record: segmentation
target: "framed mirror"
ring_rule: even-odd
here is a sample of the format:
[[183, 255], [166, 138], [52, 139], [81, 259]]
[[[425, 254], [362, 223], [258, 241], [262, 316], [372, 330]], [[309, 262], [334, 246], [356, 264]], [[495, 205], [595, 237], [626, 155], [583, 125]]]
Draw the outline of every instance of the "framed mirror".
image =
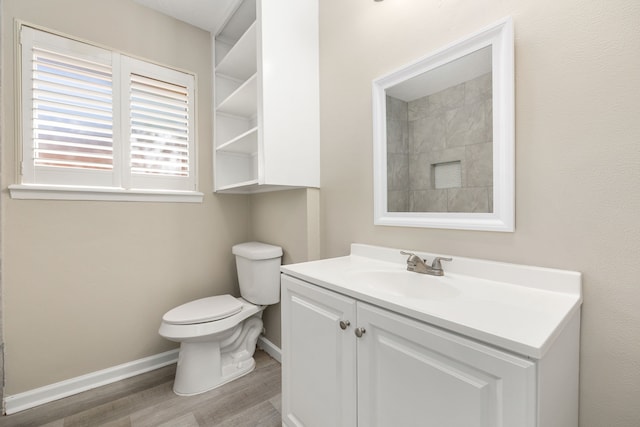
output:
[[513, 26], [511, 18], [507, 18], [464, 39], [451, 44], [373, 81], [374, 205], [374, 224], [381, 225], [513, 232], [514, 228], [514, 71]]

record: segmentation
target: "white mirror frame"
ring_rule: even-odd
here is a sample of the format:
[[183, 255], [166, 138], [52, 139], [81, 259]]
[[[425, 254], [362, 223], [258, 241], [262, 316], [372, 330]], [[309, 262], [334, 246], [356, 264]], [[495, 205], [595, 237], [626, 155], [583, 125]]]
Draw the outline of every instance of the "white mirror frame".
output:
[[[451, 44], [373, 81], [374, 212], [374, 224], [380, 225], [513, 232], [515, 224], [515, 195], [514, 146], [515, 134], [514, 123], [514, 48], [512, 19], [508, 17], [464, 39]], [[493, 213], [401, 212], [389, 212], [387, 206], [387, 167], [386, 90], [407, 80], [460, 58], [488, 46], [492, 46], [493, 130]]]

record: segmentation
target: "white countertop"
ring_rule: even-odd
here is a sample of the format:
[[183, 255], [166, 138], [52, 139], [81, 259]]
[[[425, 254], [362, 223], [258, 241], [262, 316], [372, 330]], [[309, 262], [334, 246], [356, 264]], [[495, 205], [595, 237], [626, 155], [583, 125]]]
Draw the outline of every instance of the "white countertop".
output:
[[[359, 244], [353, 244], [348, 256], [281, 266], [281, 271], [285, 274], [310, 282], [322, 287], [448, 330], [531, 358], [540, 359], [571, 318], [579, 313], [582, 298], [580, 273], [575, 272], [457, 257], [451, 262], [442, 262], [445, 275], [440, 278], [406, 271], [406, 256], [399, 254], [399, 250]], [[435, 255], [422, 252], [415, 252], [430, 263]], [[380, 280], [389, 282], [384, 290], [376, 287], [375, 283]]]

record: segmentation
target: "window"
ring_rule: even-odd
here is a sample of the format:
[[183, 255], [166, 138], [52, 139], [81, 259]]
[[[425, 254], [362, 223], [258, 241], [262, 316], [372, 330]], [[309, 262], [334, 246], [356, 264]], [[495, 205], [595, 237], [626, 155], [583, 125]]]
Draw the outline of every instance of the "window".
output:
[[[95, 194], [107, 194], [106, 199], [138, 200], [146, 195], [196, 193], [194, 111], [194, 76], [91, 45], [22, 25], [20, 34], [22, 70], [22, 158], [21, 169], [22, 185], [11, 186], [12, 196], [20, 198], [24, 191], [36, 189], [51, 196], [23, 196], [27, 198], [103, 198]], [[118, 193], [137, 195], [133, 198], [113, 196]], [[64, 197], [63, 192], [75, 196]]]

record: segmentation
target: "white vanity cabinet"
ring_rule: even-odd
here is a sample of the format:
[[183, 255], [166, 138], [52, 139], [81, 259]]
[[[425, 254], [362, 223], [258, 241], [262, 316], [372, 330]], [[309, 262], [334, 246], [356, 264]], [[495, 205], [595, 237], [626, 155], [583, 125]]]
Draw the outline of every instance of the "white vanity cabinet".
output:
[[281, 300], [283, 327], [282, 333], [283, 417], [284, 424], [290, 426], [336, 426], [355, 426], [357, 418], [357, 405], [356, 386], [357, 382], [356, 359], [356, 339], [353, 333], [356, 320], [356, 300], [309, 284], [296, 279], [283, 275]]
[[[384, 427], [390, 426], [451, 427], [578, 427], [578, 399], [581, 274], [575, 272], [457, 257], [444, 266], [445, 276], [437, 277], [407, 271], [406, 258], [399, 250], [352, 243], [350, 256], [281, 266], [283, 424], [287, 426]], [[417, 253], [422, 259], [432, 259], [436, 254]]]
[[219, 32], [214, 37], [214, 97], [215, 101], [214, 126], [214, 188], [216, 192], [249, 193], [299, 187], [319, 187], [319, 111], [318, 0], [239, 0]]
[[535, 394], [535, 364], [528, 360], [472, 341], [365, 303], [357, 303], [357, 328], [366, 331], [357, 339], [358, 405], [358, 425], [363, 426], [401, 426], [480, 427], [511, 426], [534, 427], [535, 408], [530, 397]]
[[520, 426], [524, 427], [535, 426], [535, 409], [532, 398], [535, 394], [535, 363], [458, 336], [394, 313], [287, 276], [282, 275], [283, 353], [283, 423], [289, 426], [404, 426], [473, 427]]

